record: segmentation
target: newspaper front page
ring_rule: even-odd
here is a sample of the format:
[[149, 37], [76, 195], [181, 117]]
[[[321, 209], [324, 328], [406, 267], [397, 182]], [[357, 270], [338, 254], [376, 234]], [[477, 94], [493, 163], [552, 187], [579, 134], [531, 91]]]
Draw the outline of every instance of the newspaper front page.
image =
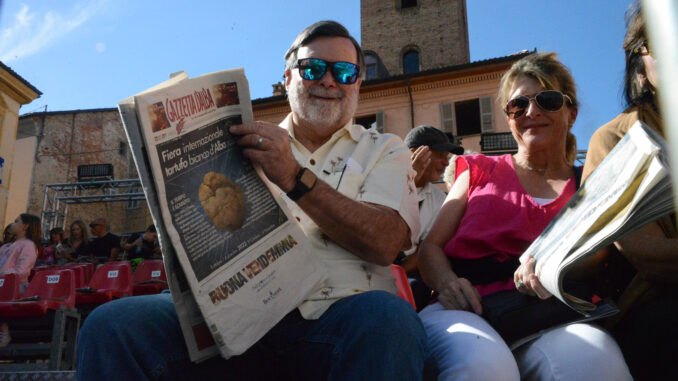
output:
[[536, 271], [543, 286], [550, 292], [566, 304], [581, 313], [588, 316], [595, 311], [596, 305], [569, 294], [563, 290], [563, 280], [570, 269], [580, 261], [610, 244], [620, 237], [652, 221], [671, 213], [674, 209], [674, 201], [670, 195], [671, 181], [668, 175], [665, 143], [661, 137], [641, 122], [637, 122], [608, 155], [556, 217], [520, 258], [524, 263], [530, 255], [537, 260]]
[[[154, 223], [163, 252], [163, 260], [166, 270], [168, 284], [186, 343], [191, 361], [200, 362], [219, 354], [219, 351], [211, 335], [204, 319], [194, 299], [172, 246], [168, 243], [169, 239], [163, 222], [160, 217], [161, 213], [148, 159], [146, 147], [138, 124], [133, 96], [120, 102], [118, 106], [137, 170]], [[189, 77], [182, 71], [171, 79], [147, 91], [149, 91], [174, 84]]]
[[[298, 306], [311, 291], [324, 279], [325, 271], [318, 259], [313, 256], [306, 238], [279, 198], [278, 191], [262, 180], [259, 173], [243, 156], [229, 130], [230, 125], [253, 121], [248, 86], [242, 68], [210, 74], [192, 79], [181, 79], [134, 96], [134, 105], [159, 207], [154, 214], [154, 219], [163, 221], [167, 239], [163, 248], [174, 252], [184, 275], [167, 266], [169, 279], [178, 274], [175, 280], [180, 285], [183, 277], [195, 299], [174, 296], [180, 318], [184, 312], [189, 322], [181, 322], [186, 337], [187, 326], [194, 330], [200, 318], [193, 313], [196, 304], [222, 357], [228, 358], [244, 352], [290, 311]], [[201, 332], [192, 332], [193, 339], [186, 338], [190, 347]]]

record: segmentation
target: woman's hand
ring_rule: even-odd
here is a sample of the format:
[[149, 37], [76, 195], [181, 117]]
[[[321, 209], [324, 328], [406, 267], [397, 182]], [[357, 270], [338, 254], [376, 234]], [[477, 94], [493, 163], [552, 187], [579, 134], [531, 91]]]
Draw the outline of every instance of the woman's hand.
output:
[[446, 309], [461, 310], [467, 310], [472, 311], [479, 315], [482, 313], [481, 297], [477, 290], [467, 279], [454, 276], [451, 277], [438, 287], [439, 291], [438, 300]]
[[539, 280], [538, 276], [535, 272], [536, 259], [530, 256], [529, 259], [518, 267], [514, 274], [514, 280], [517, 290], [522, 293], [534, 296], [537, 296], [541, 299], [546, 299], [552, 296], [543, 286]]

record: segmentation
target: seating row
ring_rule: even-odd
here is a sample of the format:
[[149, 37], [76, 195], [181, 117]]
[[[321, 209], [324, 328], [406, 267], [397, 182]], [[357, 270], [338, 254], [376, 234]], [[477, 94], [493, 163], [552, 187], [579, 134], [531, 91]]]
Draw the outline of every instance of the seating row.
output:
[[35, 268], [27, 290], [19, 296], [19, 278], [14, 274], [0, 276], [0, 316], [6, 316], [11, 305], [13, 309], [27, 310], [36, 306], [53, 306], [38, 309], [58, 309], [61, 304], [71, 307], [80, 304], [101, 304], [116, 298], [127, 296], [157, 293], [167, 288], [166, 277], [162, 260], [147, 260], [140, 263], [137, 268], [136, 272], [132, 275], [130, 262], [124, 261], [106, 263], [95, 270], [93, 264], [70, 264], [62, 267], [52, 266], [44, 266]]
[[162, 261], [142, 261], [132, 276], [130, 261], [108, 262], [95, 270], [92, 264], [70, 264], [62, 267], [54, 266], [42, 266], [34, 269], [29, 285], [24, 293], [20, 294], [19, 277], [15, 274], [0, 276], [0, 321], [9, 325], [12, 340], [9, 345], [0, 349], [0, 371], [47, 370], [75, 369], [75, 345], [81, 320], [94, 308], [113, 299], [133, 295], [157, 293], [168, 287]]

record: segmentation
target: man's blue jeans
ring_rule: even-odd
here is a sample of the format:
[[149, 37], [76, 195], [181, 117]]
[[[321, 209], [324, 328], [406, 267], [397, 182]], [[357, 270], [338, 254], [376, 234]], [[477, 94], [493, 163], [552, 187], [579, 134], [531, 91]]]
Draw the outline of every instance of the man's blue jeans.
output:
[[80, 332], [77, 351], [78, 380], [186, 380], [195, 379], [203, 381], [215, 378], [239, 380], [326, 380], [421, 380], [425, 360], [428, 352], [425, 332], [415, 311], [407, 302], [389, 293], [378, 291], [372, 291], [338, 300], [317, 320], [304, 320], [296, 309], [288, 315], [245, 353], [227, 360], [218, 356], [197, 365], [190, 361], [170, 294], [130, 297], [108, 303], [96, 309], [86, 320]]

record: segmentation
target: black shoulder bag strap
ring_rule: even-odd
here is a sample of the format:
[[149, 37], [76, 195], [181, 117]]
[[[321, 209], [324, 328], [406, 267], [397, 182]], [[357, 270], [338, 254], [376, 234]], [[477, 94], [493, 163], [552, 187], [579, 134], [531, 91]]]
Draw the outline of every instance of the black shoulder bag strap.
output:
[[583, 170], [582, 166], [574, 166], [573, 168], [576, 182], [575, 187], [576, 185], [576, 190], [579, 190], [582, 177], [582, 174]]

